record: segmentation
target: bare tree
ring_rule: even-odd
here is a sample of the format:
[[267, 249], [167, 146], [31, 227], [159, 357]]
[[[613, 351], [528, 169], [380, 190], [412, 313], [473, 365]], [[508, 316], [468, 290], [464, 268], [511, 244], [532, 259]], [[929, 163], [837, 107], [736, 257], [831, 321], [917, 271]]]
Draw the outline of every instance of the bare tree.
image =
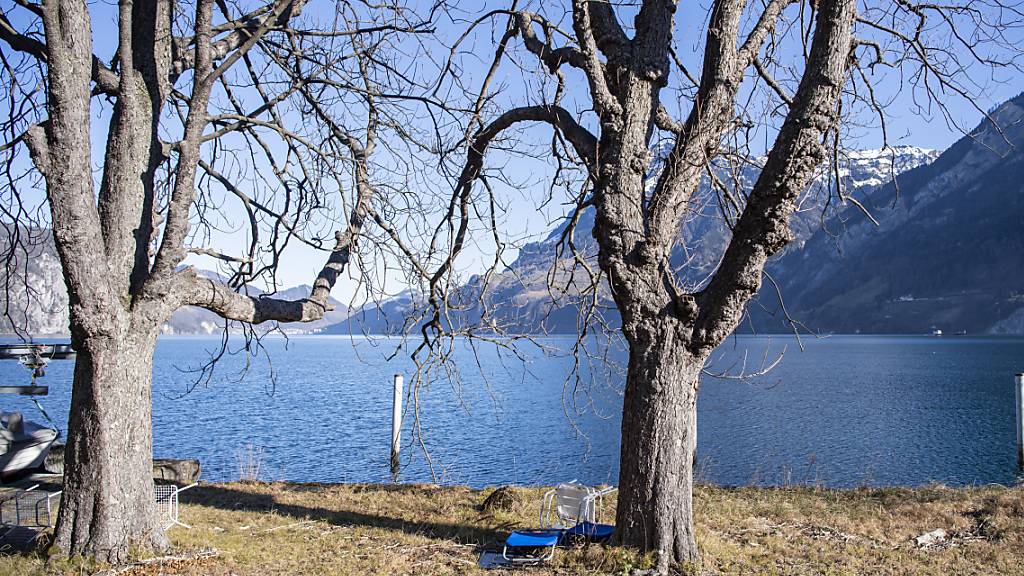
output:
[[[865, 112], [878, 112], [883, 135], [886, 99], [901, 85], [891, 77], [904, 74], [908, 90], [922, 106], [974, 94], [983, 83], [974, 74], [1001, 66], [1016, 66], [1015, 36], [1022, 18], [1017, 6], [995, 0], [929, 4], [843, 0], [715, 0], [709, 9], [667, 0], [645, 0], [630, 6], [594, 0], [572, 0], [570, 6], [495, 10], [472, 19], [460, 42], [487, 21], [505, 25], [486, 73], [452, 197], [454, 260], [469, 236], [474, 213], [491, 215], [493, 172], [484, 165], [487, 151], [528, 123], [547, 124], [554, 132], [550, 149], [562, 177], [564, 164], [582, 166], [583, 181], [562, 240], [571, 247], [571, 261], [585, 271], [582, 329], [591, 324], [602, 287], [607, 286], [619, 314], [629, 354], [623, 410], [617, 526], [618, 542], [657, 554], [659, 571], [699, 558], [693, 527], [692, 484], [699, 378], [712, 351], [736, 328], [761, 284], [766, 260], [790, 242], [789, 220], [804, 189], [824, 167], [834, 167], [839, 199], [856, 202], [844, 194], [838, 172], [843, 118], [863, 120]], [[732, 236], [713, 274], [693, 287], [685, 284], [671, 258], [679, 243], [681, 223], [701, 215], [696, 193], [703, 178], [711, 179]], [[752, 161], [754, 136], [765, 141], [766, 158], [755, 183], [744, 190], [720, 178], [722, 164]], [[490, 87], [503, 62], [511, 62], [542, 88], [499, 99]], [[573, 230], [583, 210], [596, 210], [593, 234], [597, 247], [597, 270], [573, 244]], [[441, 267], [429, 285], [437, 313], [427, 327], [444, 334], [446, 267]], [[676, 38], [677, 21], [704, 23], [703, 39]], [[895, 69], [886, 84], [878, 84], [873, 72]], [[696, 58], [681, 57], [696, 44]], [[473, 193], [476, 182], [483, 182], [485, 193]], [[480, 225], [490, 231], [491, 216]], [[621, 18], [632, 14], [631, 27]], [[669, 150], [662, 158], [654, 148]]]
[[[152, 358], [161, 325], [182, 305], [200, 306], [231, 320], [250, 323], [316, 320], [324, 315], [332, 288], [354, 259], [365, 258], [364, 272], [412, 252], [396, 235], [414, 215], [428, 211], [410, 190], [417, 154], [430, 147], [446, 120], [432, 115], [445, 109], [417, 94], [418, 36], [431, 30], [400, 2], [309, 4], [304, 0], [274, 0], [252, 5], [221, 0], [128, 0], [117, 3], [115, 15], [81, 0], [18, 0], [0, 10], [0, 72], [7, 106], [2, 150], [6, 176], [3, 192], [7, 217], [18, 218], [33, 203], [35, 178], [45, 189], [46, 210], [36, 223], [51, 228], [69, 295], [71, 339], [77, 352], [62, 498], [54, 544], [62, 552], [122, 562], [132, 549], [167, 545], [153, 505], [151, 399]], [[293, 300], [246, 296], [246, 287], [255, 282], [273, 290], [284, 249], [297, 243], [322, 252], [325, 260], [307, 299]], [[226, 283], [199, 275], [183, 262], [190, 253], [221, 260], [230, 278]], [[108, 60], [93, 48], [94, 22], [115, 20], [116, 43]], [[214, 250], [206, 242], [232, 225], [248, 241], [239, 254]], [[98, 177], [94, 178], [92, 148], [97, 141], [105, 147]], [[369, 274], [360, 276], [363, 288], [382, 284]], [[4, 221], [5, 228], [17, 234], [23, 222]], [[231, 223], [236, 214], [245, 214], [240, 227]]]

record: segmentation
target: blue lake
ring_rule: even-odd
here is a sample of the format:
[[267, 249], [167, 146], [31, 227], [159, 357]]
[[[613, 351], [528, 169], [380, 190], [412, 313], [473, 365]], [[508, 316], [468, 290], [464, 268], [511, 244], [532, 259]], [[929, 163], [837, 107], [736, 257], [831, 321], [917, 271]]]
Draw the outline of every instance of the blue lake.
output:
[[[1016, 483], [1013, 373], [1024, 371], [1024, 338], [836, 336], [824, 339], [803, 338], [804, 352], [792, 336], [743, 336], [730, 339], [715, 355], [709, 371], [753, 372], [786, 351], [777, 366], [765, 375], [745, 380], [703, 379], [698, 406], [698, 476], [705, 481], [726, 484], [814, 483], [828, 486]], [[388, 482], [392, 374], [411, 374], [411, 365], [402, 352], [389, 363], [398, 341], [313, 336], [263, 339], [269, 357], [224, 356], [210, 381], [194, 387], [197, 375], [188, 369], [201, 366], [219, 346], [220, 338], [163, 337], [158, 346], [154, 379], [155, 454], [159, 457], [200, 458], [207, 481], [238, 479], [240, 454], [250, 445], [262, 451], [261, 479], [338, 482]], [[441, 376], [419, 390], [419, 418], [406, 415], [400, 482], [432, 481], [429, 458], [438, 482], [479, 486], [509, 483], [546, 484], [574, 478], [588, 483], [617, 482], [622, 375], [595, 365], [581, 383], [566, 382], [573, 359], [523, 345], [525, 363], [490, 346], [456, 346], [453, 365], [460, 373], [458, 386]], [[69, 407], [72, 362], [53, 361], [44, 380], [52, 391], [39, 402], [64, 429]], [[30, 399], [4, 394], [0, 407], [43, 420]], [[15, 362], [0, 363], [0, 377], [6, 382], [27, 382], [29, 373]], [[572, 339], [549, 338], [541, 342], [552, 349], [567, 349]]]

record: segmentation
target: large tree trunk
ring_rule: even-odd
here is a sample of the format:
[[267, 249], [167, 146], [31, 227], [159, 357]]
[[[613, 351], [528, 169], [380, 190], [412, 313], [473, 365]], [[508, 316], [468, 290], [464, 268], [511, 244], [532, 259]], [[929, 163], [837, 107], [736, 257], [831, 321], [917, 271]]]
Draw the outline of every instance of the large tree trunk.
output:
[[653, 317], [639, 336], [630, 339], [630, 354], [623, 410], [618, 509], [617, 516], [618, 538], [622, 544], [657, 553], [659, 571], [665, 571], [670, 562], [683, 563], [696, 561], [698, 554], [693, 526], [692, 490], [692, 467], [696, 441], [696, 405], [698, 381], [702, 363], [688, 352], [678, 322]]
[[56, 529], [55, 546], [63, 553], [97, 558], [113, 563], [124, 562], [132, 550], [166, 548], [168, 542], [156, 518], [152, 474], [151, 384], [153, 355], [156, 339], [154, 330], [140, 336], [129, 331], [125, 336], [76, 338], [77, 361], [75, 369], [66, 458], [64, 488]]

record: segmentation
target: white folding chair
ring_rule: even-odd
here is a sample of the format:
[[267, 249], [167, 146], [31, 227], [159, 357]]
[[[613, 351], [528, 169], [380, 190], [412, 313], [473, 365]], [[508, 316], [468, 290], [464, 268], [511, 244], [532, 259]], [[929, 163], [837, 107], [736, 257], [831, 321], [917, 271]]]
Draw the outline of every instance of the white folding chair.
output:
[[573, 482], [560, 484], [554, 489], [546, 492], [542, 501], [540, 524], [542, 528], [567, 529], [585, 521], [595, 521], [595, 489]]
[[605, 496], [617, 490], [616, 486], [601, 489], [580, 485], [574, 481], [569, 483], [559, 485], [553, 490], [546, 493], [541, 507], [541, 527], [564, 530], [563, 538], [582, 537], [589, 540], [604, 540], [611, 536], [615, 529], [613, 525], [599, 523], [599, 512]]

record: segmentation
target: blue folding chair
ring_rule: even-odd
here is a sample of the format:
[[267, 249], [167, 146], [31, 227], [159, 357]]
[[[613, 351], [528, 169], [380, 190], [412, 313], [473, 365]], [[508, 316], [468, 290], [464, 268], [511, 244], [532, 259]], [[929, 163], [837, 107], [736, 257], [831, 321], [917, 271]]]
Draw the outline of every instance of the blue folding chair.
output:
[[582, 539], [589, 541], [604, 541], [614, 533], [614, 526], [598, 523], [598, 512], [604, 496], [614, 491], [615, 487], [597, 489], [573, 482], [561, 484], [545, 494], [541, 505], [540, 530], [521, 530], [512, 532], [506, 541], [501, 556], [510, 563], [534, 564], [550, 560], [559, 544]]
[[512, 532], [506, 540], [502, 553], [503, 559], [511, 563], [522, 564], [534, 564], [544, 562], [553, 558], [556, 547], [560, 541], [563, 531], [558, 529], [540, 529], [538, 530], [519, 530]]
[[614, 533], [615, 529], [614, 525], [603, 524], [586, 521], [583, 521], [563, 532], [562, 537], [563, 541], [582, 539], [594, 542], [602, 542], [610, 538]]

